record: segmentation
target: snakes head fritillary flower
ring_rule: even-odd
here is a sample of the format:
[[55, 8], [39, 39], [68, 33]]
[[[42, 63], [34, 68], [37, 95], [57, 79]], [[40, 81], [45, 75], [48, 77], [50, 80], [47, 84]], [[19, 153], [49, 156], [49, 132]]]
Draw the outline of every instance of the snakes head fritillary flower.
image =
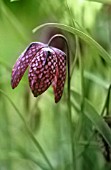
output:
[[52, 84], [53, 90], [54, 90], [55, 100], [56, 103], [60, 100], [63, 92], [64, 85], [66, 77], [66, 54], [62, 51], [56, 48], [49, 46], [46, 44], [41, 43], [37, 42], [34, 42], [29, 45], [29, 46], [20, 56], [13, 67], [12, 72], [12, 74], [11, 85], [13, 89], [18, 85], [27, 68], [29, 67], [29, 71], [28, 75], [29, 83], [31, 90], [34, 96], [35, 97], [36, 97], [46, 91], [51, 84]]

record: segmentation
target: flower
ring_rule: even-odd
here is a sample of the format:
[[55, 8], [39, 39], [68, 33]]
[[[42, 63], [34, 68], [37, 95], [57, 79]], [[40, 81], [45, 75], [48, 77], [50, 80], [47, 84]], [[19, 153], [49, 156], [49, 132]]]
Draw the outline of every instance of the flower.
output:
[[29, 45], [29, 46], [20, 56], [13, 67], [12, 72], [12, 74], [11, 85], [13, 89], [18, 85], [28, 66], [29, 66], [29, 72], [28, 76], [29, 82], [30, 87], [34, 96], [35, 97], [36, 97], [46, 91], [51, 84], [52, 84], [53, 90], [54, 90], [55, 100], [56, 103], [60, 100], [63, 92], [64, 85], [66, 77], [66, 54], [62, 51], [58, 49], [39, 42], [34, 42]]

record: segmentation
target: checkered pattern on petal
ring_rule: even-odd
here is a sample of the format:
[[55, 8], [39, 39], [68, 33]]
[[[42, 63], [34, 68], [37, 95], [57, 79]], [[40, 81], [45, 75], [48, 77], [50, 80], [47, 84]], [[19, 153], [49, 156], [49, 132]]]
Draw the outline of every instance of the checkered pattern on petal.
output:
[[57, 103], [61, 98], [63, 92], [66, 76], [66, 54], [60, 50], [59, 50], [55, 48], [52, 49], [56, 52], [57, 59], [57, 63], [56, 72], [54, 79], [52, 83], [53, 88], [55, 97], [55, 102]]
[[17, 86], [21, 79], [24, 74], [24, 73], [26, 70], [28, 66], [34, 57], [37, 53], [38, 50], [44, 46], [46, 46], [45, 44], [37, 42], [34, 42], [29, 45], [29, 46], [20, 56], [13, 67], [12, 71], [12, 75], [11, 84], [13, 89]]
[[32, 92], [34, 95], [36, 97], [41, 94], [45, 91], [46, 91], [48, 87], [52, 84], [52, 82], [55, 76], [57, 64], [57, 56], [56, 54], [51, 48], [47, 47], [46, 48], [42, 48], [37, 52], [36, 56], [35, 56], [30, 64], [29, 74], [28, 78], [29, 76], [29, 81], [30, 87], [32, 91]]

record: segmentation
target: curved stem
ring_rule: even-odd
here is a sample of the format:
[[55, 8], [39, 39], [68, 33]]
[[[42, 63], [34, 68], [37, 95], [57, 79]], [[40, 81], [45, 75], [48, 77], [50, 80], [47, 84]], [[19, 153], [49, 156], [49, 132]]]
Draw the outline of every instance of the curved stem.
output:
[[64, 39], [65, 43], [66, 43], [67, 53], [67, 57], [68, 71], [68, 90], [67, 88], [68, 92], [68, 102], [70, 102], [70, 64], [69, 51], [68, 41], [67, 41], [66, 37], [60, 34], [55, 34], [57, 35], [52, 36], [48, 43], [49, 47], [51, 43], [55, 38], [60, 38]]
[[68, 72], [68, 87], [67, 85], [68, 99], [67, 103], [68, 105], [68, 109], [69, 115], [68, 113], [70, 128], [70, 135], [71, 145], [72, 159], [72, 165], [73, 165], [72, 169], [74, 169], [75, 165], [74, 161], [75, 162], [74, 144], [73, 133], [73, 125], [72, 121], [71, 106], [71, 99], [70, 90], [71, 92], [70, 87], [70, 81], [71, 77], [70, 72], [70, 62], [69, 51], [69, 47], [68, 42], [65, 36], [60, 34], [55, 34], [57, 35], [52, 36], [48, 43], [49, 47], [51, 43], [55, 38], [60, 38], [64, 39], [65, 43], [66, 43], [67, 53], [67, 58]]
[[69, 51], [68, 41], [67, 41], [66, 37], [60, 34], [55, 34], [57, 35], [52, 36], [48, 43], [48, 46], [50, 46], [51, 42], [56, 38], [60, 38], [64, 39], [64, 40], [66, 44], [67, 52], [67, 57], [68, 71], [68, 98], [70, 102], [70, 64]]

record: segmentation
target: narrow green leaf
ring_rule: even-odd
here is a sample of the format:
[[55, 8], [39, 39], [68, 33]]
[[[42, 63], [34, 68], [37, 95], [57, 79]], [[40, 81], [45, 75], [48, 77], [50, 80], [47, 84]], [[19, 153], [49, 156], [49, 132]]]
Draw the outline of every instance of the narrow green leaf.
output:
[[29, 35], [28, 34], [24, 28], [13, 13], [12, 12], [8, 6], [4, 3], [5, 2], [1, 0], [0, 2], [1, 4], [0, 3], [1, 7], [0, 5], [1, 9], [1, 10], [6, 18], [7, 18], [10, 23], [15, 29], [21, 37], [24, 43], [25, 42], [26, 43], [30, 41]]
[[95, 83], [100, 86], [108, 90], [109, 86], [110, 86], [110, 82], [108, 82], [99, 77], [93, 73], [86, 71], [84, 71], [84, 77]]
[[53, 167], [48, 158], [42, 147], [38, 141], [33, 134], [26, 122], [23, 116], [19, 110], [11, 99], [4, 91], [0, 89], [0, 93], [6, 97], [9, 101], [13, 107], [14, 108], [21, 119], [23, 123], [25, 126], [27, 132], [29, 136], [37, 148], [40, 152], [44, 159], [47, 163], [49, 166], [51, 170], [54, 170]]
[[111, 0], [85, 0], [88, 1], [97, 2], [105, 4], [111, 4]]
[[[25, 149], [19, 146], [17, 150], [18, 150], [18, 154], [20, 151], [22, 159], [19, 158], [19, 160], [24, 161], [28, 161], [26, 162], [30, 161], [35, 164], [39, 167], [44, 170], [48, 170], [49, 168], [39, 160], [34, 157], [33, 154], [29, 153], [31, 152], [27, 150], [23, 150]], [[13, 158], [14, 160], [15, 158], [16, 157]], [[10, 158], [10, 157], [9, 156], [9, 158]], [[17, 159], [18, 158], [16, 158], [16, 159]]]
[[[84, 102], [84, 108], [83, 112], [87, 117], [94, 125], [96, 128], [104, 138], [106, 140], [110, 147], [111, 147], [111, 130], [105, 122], [103, 118], [98, 113], [95, 109], [87, 99], [85, 99]], [[71, 92], [73, 96], [73, 98], [75, 101], [79, 110], [80, 110], [81, 99], [82, 97], [81, 95], [73, 90], [71, 90]]]
[[18, 1], [20, 0], [10, 0], [10, 2], [13, 2]]
[[33, 30], [32, 32], [34, 33], [40, 29], [44, 28], [45, 27], [56, 27], [64, 30], [76, 35], [82, 39], [92, 47], [98, 51], [98, 52], [111, 67], [111, 56], [105, 51], [103, 47], [98, 44], [94, 39], [85, 33], [81, 31], [80, 30], [67, 25], [62, 24], [58, 23], [46, 23], [44, 24], [43, 24], [39, 26], [34, 29]]

